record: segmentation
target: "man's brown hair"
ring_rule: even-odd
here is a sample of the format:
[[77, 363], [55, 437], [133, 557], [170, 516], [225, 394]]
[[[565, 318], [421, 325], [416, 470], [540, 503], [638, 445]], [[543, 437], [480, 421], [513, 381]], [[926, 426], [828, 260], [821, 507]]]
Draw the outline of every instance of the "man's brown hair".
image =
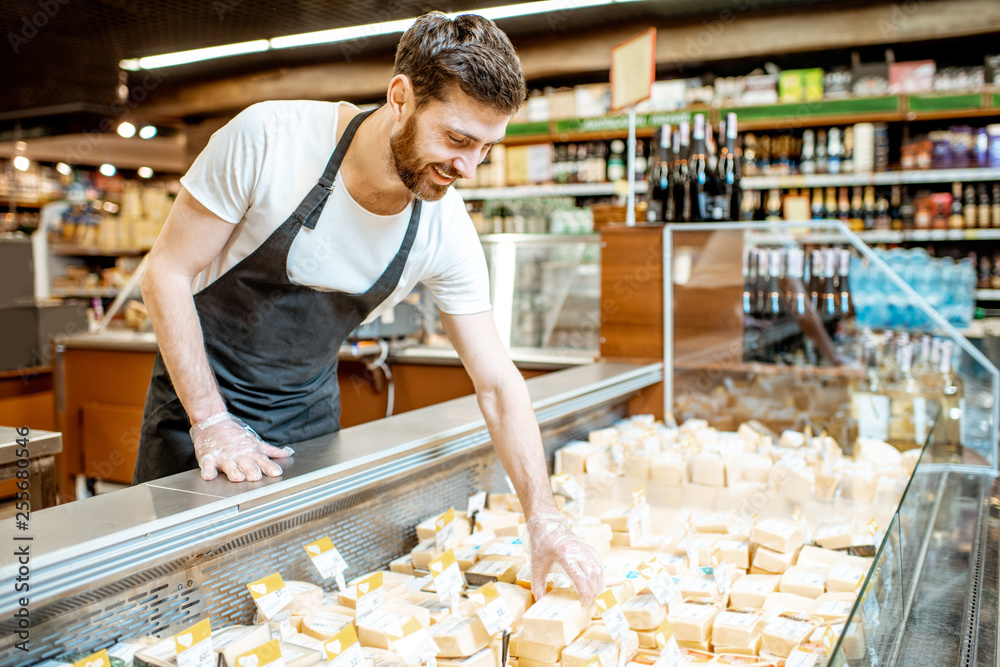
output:
[[453, 20], [440, 12], [430, 12], [418, 18], [402, 37], [397, 48], [394, 73], [406, 75], [410, 79], [416, 95], [418, 108], [431, 98], [443, 101], [451, 85], [456, 84], [472, 98], [502, 114], [513, 116], [526, 96], [526, 84], [519, 60], [513, 46], [504, 32], [489, 19], [473, 14], [460, 15]]

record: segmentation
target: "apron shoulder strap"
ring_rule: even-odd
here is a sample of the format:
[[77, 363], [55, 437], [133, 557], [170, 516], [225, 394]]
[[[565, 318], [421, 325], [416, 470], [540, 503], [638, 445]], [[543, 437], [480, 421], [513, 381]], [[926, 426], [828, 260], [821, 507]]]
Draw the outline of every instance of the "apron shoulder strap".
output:
[[318, 183], [326, 189], [330, 188], [345, 156], [348, 148], [354, 137], [358, 128], [365, 118], [378, 109], [373, 109], [368, 111], [358, 113], [352, 118], [342, 134], [321, 178]]

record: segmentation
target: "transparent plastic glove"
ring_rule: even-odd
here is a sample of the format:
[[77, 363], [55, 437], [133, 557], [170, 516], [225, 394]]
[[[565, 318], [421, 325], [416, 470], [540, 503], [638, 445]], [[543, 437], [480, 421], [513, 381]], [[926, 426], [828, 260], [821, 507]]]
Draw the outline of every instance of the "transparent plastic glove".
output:
[[586, 609], [591, 605], [594, 599], [603, 589], [603, 570], [597, 551], [572, 532], [564, 515], [552, 513], [532, 516], [527, 523], [529, 535], [532, 570], [532, 592], [536, 600], [545, 595], [546, 589], [546, 577], [553, 564], [557, 562], [564, 570], [574, 584], [579, 594], [582, 606]]
[[191, 427], [190, 431], [203, 479], [212, 481], [221, 470], [233, 482], [261, 480], [262, 475], [277, 476], [282, 475], [282, 469], [270, 458], [286, 458], [294, 453], [290, 447], [278, 448], [263, 442], [253, 429], [236, 417], [227, 412], [217, 414]]

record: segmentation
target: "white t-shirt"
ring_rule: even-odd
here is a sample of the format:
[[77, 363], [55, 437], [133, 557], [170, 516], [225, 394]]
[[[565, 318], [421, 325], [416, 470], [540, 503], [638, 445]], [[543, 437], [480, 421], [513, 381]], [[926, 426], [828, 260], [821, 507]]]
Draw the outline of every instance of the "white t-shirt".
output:
[[[219, 256], [196, 278], [193, 288], [197, 293], [254, 251], [286, 220], [320, 178], [334, 150], [339, 103], [311, 101], [276, 101], [254, 104], [216, 132], [181, 181], [185, 189], [214, 214], [237, 226]], [[412, 204], [399, 214], [386, 216], [370, 213], [352, 198], [339, 175], [314, 230], [301, 228], [290, 248], [286, 267], [290, 281], [316, 289], [357, 294], [368, 290], [383, 273], [402, 243], [412, 210]], [[483, 249], [460, 194], [452, 187], [438, 202], [423, 202], [417, 235], [396, 289], [365, 321], [373, 320], [409, 295], [418, 282], [428, 286], [440, 311], [453, 315], [472, 314], [490, 310], [489, 281]]]

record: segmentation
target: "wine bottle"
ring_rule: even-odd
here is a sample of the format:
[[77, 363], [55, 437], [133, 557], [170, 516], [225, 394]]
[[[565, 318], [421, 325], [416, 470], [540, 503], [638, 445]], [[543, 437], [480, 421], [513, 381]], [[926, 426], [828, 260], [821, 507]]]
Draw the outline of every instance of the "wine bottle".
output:
[[837, 174], [841, 173], [842, 160], [843, 154], [843, 146], [841, 142], [841, 130], [835, 127], [830, 129], [828, 134], [829, 140], [827, 149], [828, 161], [828, 173], [833, 174]]
[[[949, 219], [948, 220], [948, 228], [953, 229], [962, 229], [965, 224], [966, 216], [963, 208], [961, 183], [955, 182], [952, 187], [952, 200]], [[975, 215], [974, 205], [971, 214]]]
[[827, 151], [827, 135], [825, 130], [819, 130], [816, 137], [815, 160], [815, 173], [820, 174], [825, 174], [829, 173], [829, 163]]
[[816, 173], [815, 152], [815, 133], [810, 129], [803, 131], [801, 155], [799, 170], [801, 174], [808, 175]]
[[729, 113], [725, 121], [720, 123], [720, 140], [724, 137], [725, 141], [719, 152], [715, 177], [715, 194], [716, 200], [713, 206], [713, 220], [735, 220], [740, 209], [740, 178], [739, 159], [736, 153], [736, 113]]
[[979, 184], [977, 188], [978, 209], [977, 212], [977, 222], [979, 228], [990, 228], [991, 207], [990, 200], [984, 184]]
[[710, 172], [708, 167], [705, 143], [705, 116], [697, 113], [694, 117], [691, 154], [689, 162], [689, 180], [688, 185], [691, 204], [691, 222], [708, 221], [712, 219], [709, 203], [709, 177]]
[[[968, 184], [965, 189], [965, 198], [963, 211], [964, 215], [964, 224], [965, 228], [975, 228], [977, 225], [977, 214], [978, 212], [974, 186]], [[958, 194], [961, 195], [960, 189]]]
[[689, 171], [688, 159], [689, 149], [689, 126], [687, 122], [681, 122], [677, 136], [678, 141], [675, 153], [675, 167], [673, 175], [675, 211], [674, 221], [687, 222], [691, 221], [691, 205], [690, 192], [688, 187]]
[[820, 188], [815, 188], [812, 193], [811, 204], [811, 217], [815, 220], [823, 220], [826, 216], [826, 212], [824, 204], [823, 190]]

